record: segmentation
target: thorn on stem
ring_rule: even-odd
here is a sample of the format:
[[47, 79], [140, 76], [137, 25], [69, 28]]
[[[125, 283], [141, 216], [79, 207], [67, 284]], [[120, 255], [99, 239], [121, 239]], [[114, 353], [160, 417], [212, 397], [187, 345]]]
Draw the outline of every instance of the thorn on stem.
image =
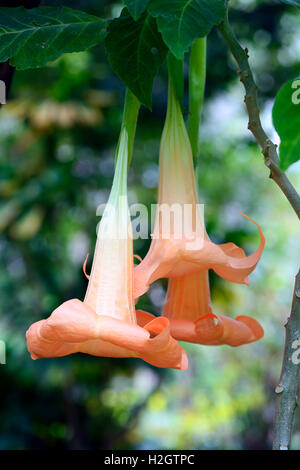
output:
[[257, 125], [256, 121], [252, 120], [253, 121], [249, 121], [248, 125], [248, 129], [251, 130], [253, 130]]
[[290, 317], [288, 316], [285, 321], [283, 326], [286, 328], [288, 324]]
[[275, 393], [278, 394], [282, 393], [282, 392], [284, 389], [283, 385], [280, 383], [276, 386], [275, 391]]
[[268, 138], [266, 141], [266, 144], [262, 151], [263, 154], [265, 158], [265, 165], [270, 168], [272, 161], [270, 157], [270, 150], [272, 143]]
[[272, 166], [271, 165], [271, 159], [269, 157], [268, 150], [264, 149], [262, 151], [263, 156], [264, 154], [265, 160], [265, 165], [268, 167]]

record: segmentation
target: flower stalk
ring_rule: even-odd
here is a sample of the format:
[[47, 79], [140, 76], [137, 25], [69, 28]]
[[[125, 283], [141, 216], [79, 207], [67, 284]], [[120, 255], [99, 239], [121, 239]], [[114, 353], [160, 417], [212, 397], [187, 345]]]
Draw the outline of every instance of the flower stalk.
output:
[[202, 38], [199, 38], [194, 41], [191, 51], [190, 59], [189, 80], [189, 109], [188, 132], [194, 159], [197, 159], [199, 155], [199, 132], [204, 96], [206, 76], [206, 52], [207, 44], [206, 37]]
[[125, 128], [127, 132], [128, 138], [128, 164], [129, 166], [132, 156], [133, 148], [136, 130], [137, 122], [140, 106], [140, 102], [132, 92], [127, 88], [126, 91], [125, 101], [123, 114], [121, 131], [119, 140], [118, 145], [116, 151], [116, 156], [118, 153], [118, 148], [123, 129]]

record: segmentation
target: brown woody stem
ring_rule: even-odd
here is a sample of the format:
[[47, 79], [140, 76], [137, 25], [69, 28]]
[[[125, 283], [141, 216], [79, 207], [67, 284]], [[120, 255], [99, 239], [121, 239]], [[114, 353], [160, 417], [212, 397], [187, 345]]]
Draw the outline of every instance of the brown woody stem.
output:
[[282, 369], [279, 383], [275, 390], [277, 397], [274, 435], [273, 450], [288, 450], [290, 446], [293, 427], [294, 415], [295, 410], [298, 404], [297, 401], [300, 372], [300, 269], [296, 277], [293, 299], [290, 316], [285, 326], [286, 330], [285, 347]]
[[262, 127], [257, 100], [257, 87], [248, 60], [248, 50], [242, 48], [235, 36], [231, 28], [227, 18], [217, 27], [226, 42], [239, 67], [238, 73], [240, 80], [243, 84], [246, 92], [245, 97], [245, 102], [247, 109], [249, 118], [248, 127], [254, 136], [261, 148], [264, 156], [264, 161], [270, 172], [270, 177], [277, 184], [288, 200], [300, 220], [300, 196], [286, 175], [279, 167], [279, 159], [277, 151], [277, 147], [270, 139]]
[[[297, 405], [300, 371], [300, 270], [296, 277], [291, 313], [286, 325], [286, 334], [284, 355], [280, 380], [275, 390], [277, 397], [277, 404], [274, 434], [273, 449], [286, 450], [290, 448], [294, 417], [294, 413]], [[270, 169], [270, 177], [277, 184], [288, 200], [300, 219], [300, 196], [286, 175], [280, 168], [277, 147], [270, 139], [262, 127], [257, 100], [257, 87], [248, 60], [248, 50], [241, 47], [234, 34], [228, 22], [228, 15], [225, 20], [219, 25], [218, 29], [225, 40], [239, 67], [238, 74], [246, 92], [244, 100], [247, 108], [249, 119], [248, 127], [261, 147], [265, 164]]]

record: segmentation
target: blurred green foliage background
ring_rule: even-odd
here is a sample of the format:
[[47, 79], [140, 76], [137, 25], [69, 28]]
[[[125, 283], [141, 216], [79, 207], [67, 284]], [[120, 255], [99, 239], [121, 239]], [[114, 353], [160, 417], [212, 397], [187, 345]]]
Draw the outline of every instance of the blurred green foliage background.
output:
[[[229, 283], [211, 274], [212, 299], [215, 313], [235, 316], [241, 314], [252, 315], [261, 322], [266, 336], [259, 342], [238, 348], [185, 345], [190, 359], [190, 369], [185, 372], [156, 369], [139, 360], [117, 360], [76, 355], [63, 358], [32, 361], [26, 349], [25, 332], [31, 323], [46, 317], [62, 302], [73, 297], [83, 298], [87, 283], [81, 269], [87, 252], [93, 253], [96, 235], [96, 207], [107, 200], [113, 174], [114, 154], [121, 122], [124, 88], [110, 68], [102, 45], [82, 53], [66, 55], [42, 69], [16, 72], [8, 104], [1, 108], [0, 119], [0, 339], [6, 343], [6, 365], [0, 365], [0, 449], [270, 449], [275, 402], [274, 387], [279, 377], [284, 341], [284, 321], [289, 312], [294, 280], [299, 260], [299, 238], [296, 216], [274, 183], [270, 181], [259, 150], [248, 131], [242, 88], [237, 78], [233, 61], [217, 32], [213, 31], [208, 40], [208, 76], [201, 134], [201, 157], [197, 163], [197, 177], [200, 199], [205, 205], [205, 217], [209, 236], [217, 243], [232, 241], [251, 253], [258, 245], [258, 233], [254, 226], [239, 215], [242, 211], [260, 223], [266, 238], [266, 249], [248, 287]], [[263, 124], [276, 140], [271, 121], [272, 102], [279, 88], [286, 80], [299, 76], [300, 56], [300, 11], [276, 1], [231, 0], [231, 20], [237, 35], [250, 52], [250, 59], [259, 87]], [[155, 83], [152, 114], [143, 107], [140, 115], [134, 152], [129, 178], [131, 202], [156, 203], [159, 142], [165, 115], [167, 94], [167, 73], [164, 65]], [[44, 5], [66, 5], [105, 17], [118, 15], [122, 3], [101, 0], [62, 1], [42, 1]], [[155, 283], [138, 304], [154, 313], [160, 313], [163, 304], [166, 285], [165, 281]], [[134, 251], [144, 257], [149, 245], [149, 240], [136, 240]], [[295, 185], [299, 185], [300, 165], [295, 163], [287, 172]], [[293, 448], [300, 448], [300, 415], [297, 411]]]

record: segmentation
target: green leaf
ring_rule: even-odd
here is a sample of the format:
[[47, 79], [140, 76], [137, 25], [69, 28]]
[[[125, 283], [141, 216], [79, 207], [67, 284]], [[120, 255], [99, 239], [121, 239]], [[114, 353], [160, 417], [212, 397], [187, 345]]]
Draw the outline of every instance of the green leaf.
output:
[[39, 67], [43, 66], [48, 62], [56, 59], [64, 53], [77, 52], [88, 49], [101, 41], [100, 31], [105, 27], [105, 21], [99, 18], [86, 13], [68, 8], [41, 7], [28, 10], [21, 7], [17, 8], [0, 8], [0, 62], [4, 62], [10, 59], [10, 64], [15, 66], [19, 69], [25, 69]]
[[300, 79], [294, 79], [285, 83], [279, 91], [276, 98], [273, 109], [273, 123], [276, 130], [280, 137], [281, 141], [279, 150], [280, 160], [280, 166], [284, 171], [293, 163], [300, 159]]
[[152, 94], [153, 82], [159, 67], [165, 59], [167, 49], [157, 28], [155, 19], [148, 14], [144, 14], [138, 21], [135, 21], [129, 16], [123, 14], [127, 11], [123, 10], [120, 17], [112, 21], [109, 26], [105, 42], [109, 60], [113, 70], [139, 100], [150, 109], [152, 104]]
[[300, 0], [281, 0], [282, 2], [292, 5], [300, 7]]
[[149, 10], [152, 15], [157, 18], [158, 28], [162, 35], [165, 42], [172, 52], [178, 59], [182, 59], [185, 53], [191, 45], [194, 39], [206, 36], [210, 31], [214, 25], [217, 25], [224, 19], [226, 11], [224, 0], [173, 0], [169, 2], [165, 2], [161, 0], [153, 0], [149, 6]]
[[139, 19], [141, 15], [146, 9], [148, 5], [150, 0], [124, 0], [124, 3], [127, 7], [131, 16], [135, 19], [133, 20], [137, 20]]

